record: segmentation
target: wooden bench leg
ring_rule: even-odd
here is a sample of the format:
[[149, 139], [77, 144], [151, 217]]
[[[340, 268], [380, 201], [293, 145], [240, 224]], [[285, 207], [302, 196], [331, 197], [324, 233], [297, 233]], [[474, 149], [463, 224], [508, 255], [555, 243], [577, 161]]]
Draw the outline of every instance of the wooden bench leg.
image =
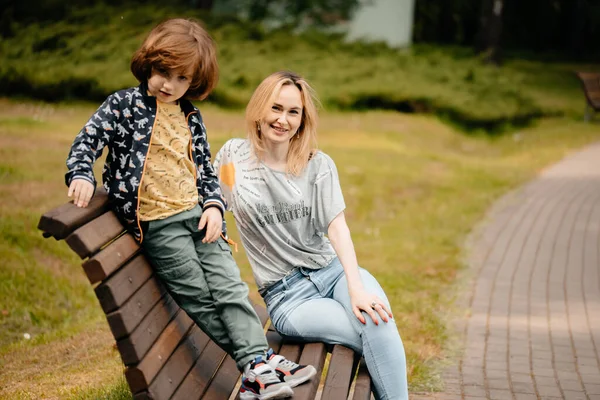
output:
[[354, 367], [356, 367], [354, 353], [352, 350], [341, 345], [335, 345], [332, 352], [327, 375], [321, 398], [323, 400], [330, 400], [347, 399], [349, 391], [355, 372]]
[[586, 107], [584, 117], [584, 122], [589, 122], [591, 119], [592, 114], [592, 110], [589, 104], [586, 104]]

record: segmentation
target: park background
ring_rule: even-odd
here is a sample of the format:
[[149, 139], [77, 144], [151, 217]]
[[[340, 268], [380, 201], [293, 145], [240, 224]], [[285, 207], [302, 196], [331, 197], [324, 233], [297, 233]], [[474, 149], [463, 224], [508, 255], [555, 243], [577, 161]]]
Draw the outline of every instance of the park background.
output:
[[[167, 7], [163, 1], [3, 1], [0, 22], [0, 303], [0, 398], [131, 399], [123, 374], [123, 368], [104, 316], [77, 259], [63, 243], [43, 239], [36, 227], [42, 213], [67, 201], [63, 179], [67, 150], [77, 132], [108, 93], [137, 84], [129, 71], [130, 56], [153, 25], [170, 16], [200, 17], [219, 45], [220, 84], [207, 101], [200, 103], [214, 153], [228, 138], [244, 136], [243, 109], [253, 89], [270, 72], [288, 68], [305, 76], [313, 84], [322, 102], [319, 147], [336, 160], [347, 205], [347, 217], [361, 264], [378, 278], [389, 297], [407, 352], [411, 392], [443, 390], [440, 371], [456, 349], [451, 320], [468, 311], [452, 305], [469, 284], [463, 261], [465, 242], [494, 200], [537, 175], [545, 167], [586, 144], [600, 139], [600, 124], [583, 122], [585, 99], [574, 71], [599, 71], [600, 4], [591, 0], [481, 1], [413, 0], [409, 43], [397, 47], [382, 40], [348, 40], [344, 29], [364, 1], [340, 0], [271, 1], [267, 0], [225, 1], [177, 0]], [[234, 254], [255, 301], [260, 301], [244, 251]], [[228, 218], [233, 238], [238, 241], [232, 218]]]

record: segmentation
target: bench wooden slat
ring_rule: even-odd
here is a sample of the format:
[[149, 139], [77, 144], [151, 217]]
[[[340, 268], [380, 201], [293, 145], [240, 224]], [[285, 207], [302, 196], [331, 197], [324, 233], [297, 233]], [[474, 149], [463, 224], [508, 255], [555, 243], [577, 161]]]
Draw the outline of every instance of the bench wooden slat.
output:
[[124, 304], [153, 274], [152, 268], [145, 257], [142, 255], [138, 255], [115, 274], [96, 287], [95, 292], [98, 299], [105, 313], [108, 314]]
[[369, 400], [371, 397], [371, 381], [369, 373], [364, 359], [362, 359], [359, 366], [356, 381], [353, 398], [353, 400]]
[[131, 235], [127, 234], [118, 238], [114, 242], [107, 246], [95, 255], [83, 263], [84, 270], [91, 284], [94, 284], [105, 279], [118, 269], [141, 250]]
[[227, 356], [219, 368], [206, 390], [202, 398], [204, 400], [220, 400], [229, 398], [241, 375], [237, 368], [235, 361], [229, 356]]
[[600, 72], [583, 72], [581, 71], [576, 73], [579, 78], [584, 82], [589, 84], [596, 88], [600, 88]]
[[144, 318], [142, 321], [129, 336], [117, 341], [117, 345], [123, 361], [126, 366], [139, 363], [179, 309], [179, 308], [170, 295], [166, 294], [161, 299]]
[[576, 72], [576, 74], [580, 80], [582, 84], [583, 88], [588, 104], [596, 111], [600, 111], [600, 73], [588, 72]]
[[108, 322], [114, 337], [118, 340], [130, 334], [146, 315], [158, 302], [166, 292], [164, 286], [155, 278], [149, 278], [142, 286], [123, 306], [107, 315]]
[[302, 350], [298, 342], [290, 342], [284, 343], [284, 340], [278, 332], [277, 332], [272, 324], [270, 324], [268, 330], [267, 334], [267, 338], [277, 343], [280, 349], [277, 352], [273, 346], [274, 351], [292, 361], [297, 362], [300, 356]]
[[43, 214], [38, 225], [38, 229], [53, 236], [56, 240], [60, 240], [64, 239], [75, 230], [100, 215], [105, 213], [109, 208], [107, 195], [104, 188], [99, 188], [87, 207], [83, 208], [77, 207], [71, 202], [64, 204], [49, 211]]
[[222, 362], [226, 354], [216, 343], [210, 341], [192, 368], [174, 394], [171, 400], [188, 400], [199, 399], [203, 396], [205, 391], [213, 377], [215, 372]]
[[159, 399], [166, 399], [170, 398], [177, 388], [179, 386], [210, 341], [209, 337], [196, 325], [193, 325], [190, 332], [178, 346], [165, 365], [151, 383], [148, 391], [152, 397]]
[[184, 311], [180, 311], [164, 330], [140, 363], [135, 366], [128, 367], [125, 373], [126, 379], [133, 394], [147, 389], [150, 384], [167, 361], [180, 342], [191, 329], [193, 322]]
[[302, 352], [302, 344], [296, 343], [294, 342], [290, 343], [284, 341], [280, 349], [278, 354], [279, 354], [290, 360], [297, 363], [299, 359]]
[[67, 244], [71, 247], [71, 249], [83, 259], [90, 256], [95, 253], [103, 246], [118, 236], [124, 231], [124, 227], [113, 212], [109, 211], [71, 233], [66, 239]]
[[353, 376], [354, 352], [346, 347], [337, 344], [333, 349], [331, 357], [328, 371], [321, 399], [324, 400], [330, 400], [345, 399], [347, 398], [350, 386]]
[[147, 391], [143, 391], [138, 393], [133, 396], [133, 400], [154, 400], [149, 395]]
[[269, 347], [273, 349], [274, 352], [279, 353], [283, 340], [283, 339], [280, 334], [273, 330], [269, 329], [266, 333], [266, 337]]
[[316, 395], [323, 370], [327, 354], [327, 346], [323, 343], [309, 343], [305, 344], [300, 358], [298, 363], [304, 365], [312, 365], [316, 368], [317, 372], [316, 376], [312, 380], [294, 388], [294, 399], [303, 400], [314, 399]]

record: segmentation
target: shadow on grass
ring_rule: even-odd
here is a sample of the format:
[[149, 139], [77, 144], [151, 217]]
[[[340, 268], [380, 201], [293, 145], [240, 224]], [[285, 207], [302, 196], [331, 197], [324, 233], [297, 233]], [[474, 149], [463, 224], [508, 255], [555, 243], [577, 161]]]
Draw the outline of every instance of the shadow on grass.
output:
[[[403, 113], [424, 113], [436, 115], [449, 124], [467, 134], [475, 134], [483, 132], [490, 136], [496, 136], [515, 129], [531, 126], [535, 120], [545, 117], [553, 117], [562, 116], [562, 112], [547, 112], [536, 110], [504, 117], [488, 118], [474, 117], [461, 110], [445, 106], [436, 105], [431, 99], [423, 98], [405, 99], [399, 100], [383, 95], [364, 94], [356, 96], [350, 100], [334, 98], [329, 101], [330, 105], [340, 110], [349, 111], [391, 110]], [[109, 94], [105, 89], [101, 88], [94, 78], [72, 77], [46, 83], [33, 82], [26, 76], [13, 69], [6, 71], [0, 72], [0, 94], [7, 94], [48, 101], [79, 100], [102, 102]], [[207, 101], [221, 107], [229, 109], [243, 109], [245, 103], [240, 99], [226, 91], [217, 89], [209, 97]]]
[[520, 114], [512, 115], [507, 117], [489, 118], [474, 117], [454, 108], [439, 106], [429, 99], [424, 98], [396, 100], [380, 95], [358, 96], [349, 102], [335, 101], [333, 105], [343, 110], [360, 111], [367, 111], [376, 109], [385, 110], [390, 110], [409, 114], [420, 113], [434, 114], [450, 125], [467, 134], [475, 134], [484, 133], [490, 136], [497, 136], [512, 130], [532, 126], [536, 120], [546, 117], [557, 117], [562, 116], [563, 112], [544, 112], [540, 110], [536, 110]]

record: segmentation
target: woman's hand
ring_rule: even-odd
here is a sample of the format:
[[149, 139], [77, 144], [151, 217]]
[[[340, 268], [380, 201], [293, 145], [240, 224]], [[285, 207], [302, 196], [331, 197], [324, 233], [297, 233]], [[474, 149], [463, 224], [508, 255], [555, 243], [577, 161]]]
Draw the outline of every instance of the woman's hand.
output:
[[366, 312], [377, 326], [379, 323], [378, 315], [386, 324], [389, 320], [389, 318], [393, 318], [391, 311], [383, 301], [377, 296], [369, 293], [363, 289], [350, 293], [352, 308], [355, 315], [361, 323], [366, 324], [366, 320], [362, 313], [362, 312]]
[[94, 191], [94, 185], [87, 180], [83, 179], [73, 179], [69, 187], [68, 192], [68, 197], [73, 197], [74, 204], [78, 207], [87, 207], [93, 195]]
[[223, 219], [220, 210], [215, 207], [209, 207], [203, 211], [199, 224], [198, 229], [201, 230], [206, 226], [206, 232], [205, 236], [202, 241], [204, 243], [211, 243], [216, 241], [219, 237], [221, 233]]

